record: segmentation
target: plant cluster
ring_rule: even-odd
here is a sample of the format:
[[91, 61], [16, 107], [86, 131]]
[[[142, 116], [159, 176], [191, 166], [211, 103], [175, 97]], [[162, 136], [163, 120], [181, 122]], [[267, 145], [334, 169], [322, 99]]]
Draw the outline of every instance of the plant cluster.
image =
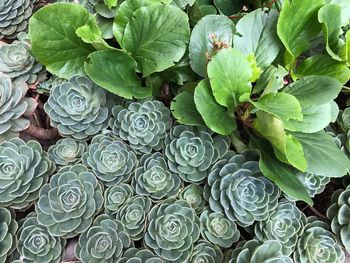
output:
[[[0, 40], [0, 74], [0, 263], [63, 262], [74, 260], [84, 263], [269, 263], [344, 263], [345, 253], [350, 253], [350, 159], [350, 102], [347, 98], [350, 88], [346, 86], [350, 78], [350, 5], [348, 0], [280, 0], [276, 1], [236, 0], [58, 0], [53, 2], [30, 0], [0, 0]], [[311, 207], [321, 193], [330, 201], [326, 216]]]

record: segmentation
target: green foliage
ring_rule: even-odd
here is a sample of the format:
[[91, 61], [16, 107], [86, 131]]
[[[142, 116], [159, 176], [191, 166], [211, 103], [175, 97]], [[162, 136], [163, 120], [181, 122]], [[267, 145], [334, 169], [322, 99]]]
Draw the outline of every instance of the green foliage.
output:
[[0, 8], [0, 13], [4, 15], [0, 19], [0, 39], [6, 38], [11, 39], [16, 38], [17, 34], [22, 31], [26, 29], [28, 24], [28, 20], [33, 12], [33, 4], [37, 1], [33, 0], [24, 0], [20, 2], [13, 0], [6, 1], [2, 1]]
[[257, 240], [263, 241], [272, 240], [276, 240], [280, 242], [282, 246], [282, 251], [284, 255], [290, 255], [292, 254], [297, 243], [299, 237], [303, 232], [306, 221], [306, 216], [296, 207], [295, 203], [290, 202], [285, 199], [281, 200], [276, 208], [265, 221], [259, 222], [255, 225], [255, 236]]
[[85, 142], [79, 142], [71, 138], [64, 138], [66, 139], [61, 139], [57, 141], [54, 145], [50, 146], [48, 150], [48, 157], [58, 166], [63, 166], [75, 164], [81, 162], [81, 158], [84, 153], [87, 149], [87, 143]]
[[11, 207], [17, 209], [24, 209], [38, 199], [40, 189], [48, 180], [50, 175], [54, 172], [55, 168], [54, 164], [49, 159], [39, 143], [35, 141], [31, 141], [25, 142], [18, 138], [13, 138], [0, 143], [0, 158], [1, 166], [0, 173], [0, 207]]
[[221, 212], [225, 214], [228, 219], [244, 227], [252, 225], [256, 221], [262, 221], [267, 219], [272, 211], [276, 208], [280, 191], [275, 185], [261, 174], [255, 154], [246, 151], [243, 155], [229, 152], [223, 157], [211, 168], [204, 194], [205, 198], [209, 201], [209, 205], [212, 210], [216, 212]]
[[153, 249], [157, 255], [170, 262], [186, 262], [191, 257], [196, 240], [198, 240], [200, 234], [199, 229], [199, 219], [190, 204], [185, 201], [172, 199], [168, 199], [158, 206], [154, 206], [148, 215], [148, 223], [147, 231], [144, 238], [145, 245]]
[[106, 101], [106, 95], [103, 89], [102, 89], [86, 77], [81, 75], [75, 75], [67, 81], [62, 83], [58, 86], [53, 87], [50, 92], [50, 97], [43, 107], [50, 118], [50, 122], [53, 127], [57, 127], [60, 134], [65, 137], [71, 136], [75, 139], [85, 141], [93, 136], [108, 125], [108, 115], [109, 109], [105, 107]]
[[83, 163], [92, 170], [101, 181], [108, 186], [114, 185], [123, 182], [129, 181], [130, 178], [136, 167], [137, 161], [136, 154], [122, 141], [118, 139], [114, 139], [110, 137], [101, 134], [94, 137], [91, 142], [87, 151], [82, 158]]
[[137, 194], [149, 197], [156, 202], [162, 199], [171, 197], [175, 197], [178, 193], [182, 184], [180, 178], [169, 170], [166, 158], [161, 154], [161, 153], [157, 152], [153, 154], [146, 154], [142, 156], [140, 160], [139, 165], [135, 172], [135, 175], [132, 180], [132, 184], [133, 188]]
[[178, 198], [181, 200], [187, 201], [196, 212], [198, 214], [200, 214], [204, 208], [206, 204], [206, 202], [203, 195], [203, 189], [201, 186], [194, 184], [189, 184], [181, 191]]
[[8, 262], [12, 256], [13, 252], [16, 248], [17, 240], [16, 233], [18, 226], [17, 222], [15, 220], [13, 211], [1, 207], [0, 210], [0, 228], [1, 232], [0, 239], [0, 262], [3, 263]]
[[132, 187], [128, 184], [124, 183], [120, 183], [107, 188], [106, 188], [104, 192], [104, 209], [107, 214], [114, 214], [118, 212], [121, 206], [128, 202], [131, 197], [132, 197], [134, 193]]
[[66, 245], [66, 240], [59, 237], [55, 237], [50, 234], [45, 226], [41, 225], [37, 220], [36, 214], [31, 213], [24, 219], [17, 233], [18, 237], [18, 241], [17, 250], [19, 254], [18, 256], [22, 259], [23, 262], [46, 262], [49, 260], [53, 263], [57, 263], [61, 262], [65, 245]]
[[8, 138], [18, 136], [18, 132], [19, 132], [28, 128], [30, 124], [30, 122], [27, 117], [31, 115], [35, 109], [37, 105], [36, 101], [31, 98], [25, 97], [27, 89], [27, 85], [22, 82], [12, 82], [10, 76], [0, 73], [0, 118], [1, 122], [0, 135], [0, 142]]
[[132, 242], [125, 229], [124, 225], [120, 221], [116, 220], [109, 219], [107, 215], [102, 214], [97, 217], [94, 221], [92, 226], [88, 229], [83, 232], [79, 238], [79, 240], [75, 250], [77, 257], [84, 263], [92, 263], [98, 261], [109, 263], [113, 263], [122, 257], [123, 251], [132, 246]]
[[125, 108], [120, 105], [113, 107], [112, 112], [113, 118], [110, 119], [109, 124], [112, 129], [113, 134], [130, 143], [130, 145], [138, 154], [149, 153], [153, 150], [161, 150], [164, 146], [164, 140], [166, 133], [170, 128], [172, 124], [172, 121], [170, 117], [170, 111], [164, 105], [164, 104], [158, 101], [146, 101], [142, 103], [136, 102], [131, 103]]
[[101, 210], [103, 203], [102, 186], [94, 174], [90, 172], [85, 166], [77, 164], [77, 165], [62, 167], [56, 174], [51, 177], [50, 182], [41, 188], [39, 200], [36, 206], [37, 219], [40, 224], [46, 227], [51, 235], [66, 238], [74, 237], [88, 229], [92, 223], [95, 215]]
[[293, 255], [294, 260], [296, 263], [307, 262], [314, 263], [318, 262], [323, 263], [340, 263], [344, 261], [345, 257], [341, 247], [337, 244], [331, 232], [328, 231], [328, 225], [314, 217], [309, 217], [306, 224], [303, 232], [297, 244], [296, 250]]
[[180, 125], [172, 128], [169, 133], [165, 141], [165, 155], [168, 159], [168, 163], [170, 170], [178, 174], [182, 180], [192, 183], [199, 183], [206, 179], [208, 174], [209, 168], [221, 157], [227, 152], [229, 141], [227, 137], [213, 134], [209, 131], [201, 128], [193, 128]]

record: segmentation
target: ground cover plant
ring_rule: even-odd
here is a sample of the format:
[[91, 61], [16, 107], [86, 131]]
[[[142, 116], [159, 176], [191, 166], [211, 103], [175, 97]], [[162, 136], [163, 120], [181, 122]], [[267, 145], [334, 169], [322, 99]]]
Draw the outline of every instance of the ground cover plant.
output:
[[350, 252], [350, 86], [350, 2], [346, 0], [246, 0], [0, 0], [0, 262], [164, 263], [262, 263], [266, 262], [299, 263], [346, 263]]

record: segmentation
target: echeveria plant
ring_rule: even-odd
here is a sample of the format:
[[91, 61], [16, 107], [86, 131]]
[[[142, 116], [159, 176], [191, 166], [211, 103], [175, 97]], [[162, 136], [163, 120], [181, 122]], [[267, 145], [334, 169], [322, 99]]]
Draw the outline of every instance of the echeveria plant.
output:
[[16, 233], [18, 226], [17, 222], [15, 220], [14, 216], [14, 212], [13, 210], [9, 210], [5, 208], [0, 208], [0, 233], [1, 231], [0, 240], [0, 262], [3, 263], [7, 262], [12, 258], [14, 250], [16, 249], [17, 241]]

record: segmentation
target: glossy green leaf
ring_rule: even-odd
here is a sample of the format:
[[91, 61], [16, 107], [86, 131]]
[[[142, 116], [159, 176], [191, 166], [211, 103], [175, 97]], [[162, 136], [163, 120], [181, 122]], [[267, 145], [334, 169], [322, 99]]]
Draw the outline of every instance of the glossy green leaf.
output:
[[[80, 27], [90, 23], [94, 18], [83, 6], [75, 4], [65, 3], [56, 3], [44, 7], [37, 11], [32, 17], [29, 24], [29, 34], [32, 47], [31, 51], [38, 61], [44, 65], [48, 71], [62, 78], [68, 78], [75, 74], [84, 74], [84, 62], [90, 53], [94, 51], [93, 46], [84, 42], [76, 34], [76, 30]], [[66, 23], [58, 23], [58, 21], [70, 21]]]
[[288, 71], [281, 66], [276, 67], [271, 65], [266, 69], [263, 71], [255, 86], [252, 93], [256, 93], [263, 92], [263, 94], [274, 93], [275, 93], [282, 88], [283, 88], [284, 84], [284, 78], [288, 73]]
[[221, 13], [228, 16], [231, 15], [235, 14], [241, 11], [244, 5], [245, 5], [244, 1], [240, 0], [214, 0], [214, 4], [216, 7], [220, 12]]
[[195, 90], [194, 97], [195, 104], [197, 109], [201, 115], [206, 125], [213, 131], [223, 135], [228, 135], [236, 129], [237, 125], [235, 121], [234, 116], [229, 114], [226, 108], [218, 104], [212, 94], [212, 91], [208, 80], [202, 80], [198, 85]]
[[152, 96], [152, 89], [148, 87], [142, 87], [141, 80], [137, 77], [135, 72], [136, 68], [136, 63], [131, 56], [124, 52], [119, 50], [109, 50], [105, 51], [97, 51], [91, 54], [88, 61], [85, 65], [86, 72], [93, 81], [102, 87], [124, 98], [130, 99], [135, 98], [146, 98]]
[[189, 47], [189, 51], [190, 63], [193, 70], [198, 74], [203, 77], [207, 77], [207, 64], [209, 60], [218, 50], [218, 45], [220, 45], [228, 47], [232, 46], [232, 42], [235, 31], [235, 27], [233, 23], [230, 19], [225, 16], [221, 15], [208, 15], [201, 19], [194, 28], [192, 32]]
[[178, 8], [174, 6], [157, 4], [139, 8], [135, 11], [131, 20], [126, 26], [123, 41], [123, 48], [130, 52], [139, 65], [144, 77], [153, 73], [162, 71], [174, 65], [174, 62], [178, 62], [185, 53], [190, 35], [188, 18], [187, 14], [182, 11]]
[[346, 26], [349, 24], [350, 16], [350, 1], [346, 0], [326, 0], [326, 3], [331, 4], [335, 4], [340, 6], [341, 8], [341, 24], [342, 26]]
[[327, 76], [332, 77], [338, 80], [343, 84], [349, 81], [350, 77], [350, 70], [344, 63], [337, 61], [333, 60], [330, 56], [321, 54], [317, 55], [307, 58], [306, 60], [302, 61], [300, 65], [294, 70], [293, 75], [296, 79], [311, 75], [323, 75]]
[[247, 58], [238, 51], [232, 48], [222, 50], [215, 55], [208, 65], [208, 74], [215, 99], [221, 105], [226, 107], [230, 110], [234, 110], [239, 104], [239, 97], [244, 94], [251, 92], [251, 88], [252, 70]]
[[310, 45], [311, 38], [319, 33], [321, 29], [321, 27], [317, 20], [317, 13], [320, 8], [324, 4], [324, 0], [314, 0], [310, 1], [300, 0], [285, 0], [283, 6], [282, 10], [279, 17], [277, 27], [277, 32], [279, 37], [283, 43], [291, 57], [293, 59], [297, 58], [300, 54], [308, 49]]
[[276, 58], [280, 50], [281, 44], [276, 32], [276, 29], [278, 17], [278, 12], [275, 10], [266, 10], [258, 9], [249, 13], [239, 20], [236, 25], [236, 29], [239, 34], [234, 36], [233, 43], [234, 48], [239, 50], [245, 55], [254, 54], [256, 58], [258, 66], [264, 69], [270, 65]]
[[277, 185], [283, 192], [292, 197], [298, 200], [301, 200], [311, 205], [313, 204], [312, 200], [309, 195], [307, 191], [300, 181], [296, 177], [297, 170], [290, 166], [280, 161], [275, 157], [274, 152], [270, 144], [265, 140], [252, 137], [251, 140], [251, 146], [256, 149], [260, 152], [260, 156], [259, 165], [261, 170], [263, 174]]
[[183, 10], [188, 6], [192, 6], [194, 4], [195, 0], [174, 0], [170, 3], [175, 6], [176, 6], [181, 9]]
[[350, 161], [346, 155], [339, 149], [335, 143], [333, 138], [324, 131], [322, 131], [315, 133], [311, 134], [299, 133], [291, 133], [295, 138], [299, 140], [302, 145], [304, 153], [305, 158], [307, 162], [307, 172], [324, 176], [329, 177], [341, 177], [347, 174], [350, 170]]
[[339, 61], [343, 60], [338, 56], [339, 48], [339, 38], [341, 34], [341, 6], [333, 4], [329, 4], [324, 6], [319, 10], [318, 15], [318, 19], [321, 24], [322, 22], [322, 29], [326, 45], [326, 49], [329, 55], [334, 59]]
[[188, 125], [205, 125], [203, 120], [201, 116], [196, 107], [194, 100], [194, 94], [188, 91], [183, 91], [176, 96], [171, 103], [171, 110], [173, 115], [177, 120], [180, 123]]

